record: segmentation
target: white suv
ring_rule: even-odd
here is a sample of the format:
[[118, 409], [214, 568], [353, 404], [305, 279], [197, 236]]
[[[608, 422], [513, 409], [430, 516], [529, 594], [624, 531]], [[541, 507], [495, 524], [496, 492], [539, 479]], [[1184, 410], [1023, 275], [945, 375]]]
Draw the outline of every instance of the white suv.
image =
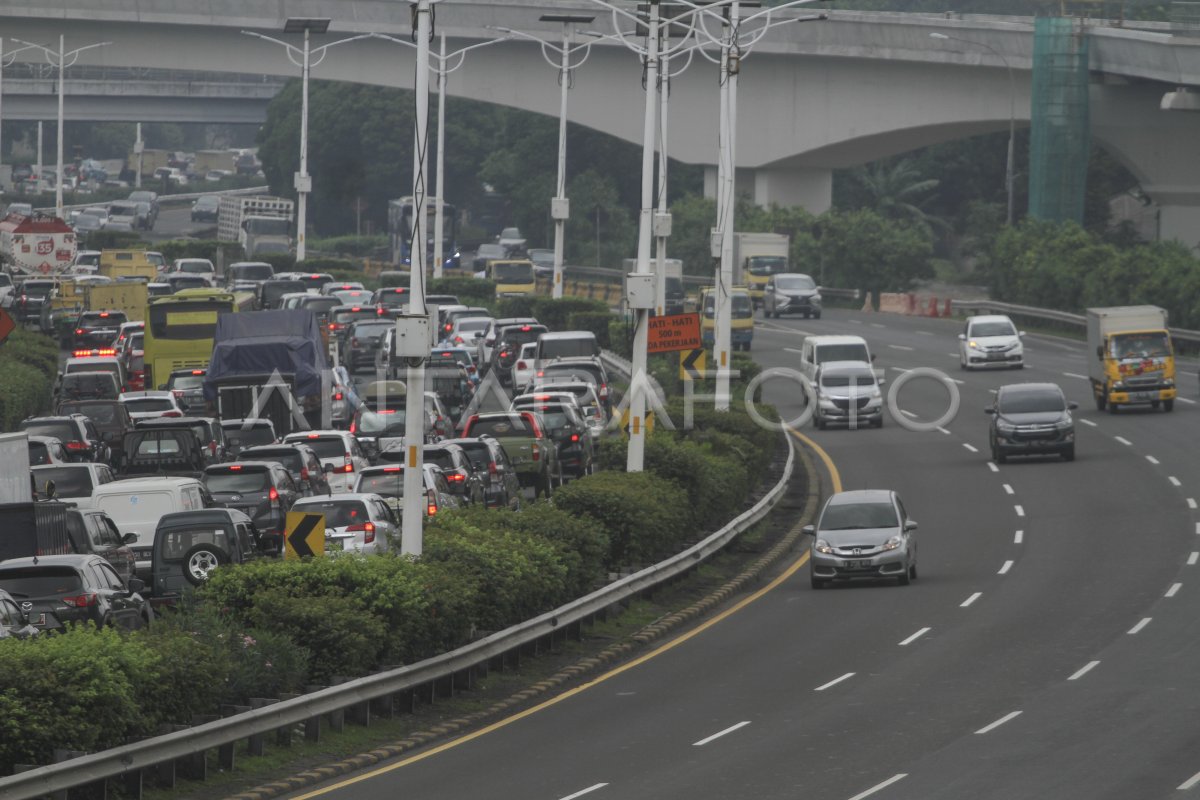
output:
[[298, 431], [284, 437], [283, 444], [306, 444], [313, 449], [327, 474], [331, 491], [338, 493], [350, 492], [356, 481], [358, 473], [370, 464], [355, 436], [347, 431], [335, 430]]

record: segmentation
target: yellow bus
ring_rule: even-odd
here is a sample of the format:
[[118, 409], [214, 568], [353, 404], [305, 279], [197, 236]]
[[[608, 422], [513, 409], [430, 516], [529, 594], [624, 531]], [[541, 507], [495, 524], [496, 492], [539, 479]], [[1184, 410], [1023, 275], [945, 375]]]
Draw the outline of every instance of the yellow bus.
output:
[[[749, 291], [744, 287], [733, 287], [730, 292], [731, 310], [731, 345], [733, 350], [749, 351], [752, 345], [754, 330], [754, 309]], [[701, 311], [701, 333], [703, 345], [710, 348], [715, 345], [715, 333], [716, 297], [713, 287], [703, 287], [701, 291], [700, 303]]]
[[198, 288], [182, 290], [174, 294], [151, 299], [147, 309], [144, 340], [145, 387], [155, 389], [162, 389], [174, 370], [207, 368], [212, 354], [217, 316], [238, 311], [238, 302], [233, 294], [222, 290]]

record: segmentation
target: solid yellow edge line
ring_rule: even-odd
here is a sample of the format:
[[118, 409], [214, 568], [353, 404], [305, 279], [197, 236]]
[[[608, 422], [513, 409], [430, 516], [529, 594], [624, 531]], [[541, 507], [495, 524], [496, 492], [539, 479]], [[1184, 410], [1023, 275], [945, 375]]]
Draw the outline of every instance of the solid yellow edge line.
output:
[[832, 492], [835, 493], [842, 491], [842, 484], [839, 472], [829, 454], [813, 440], [797, 430], [789, 427], [788, 430], [791, 434], [817, 454], [825, 465], [830, 475]]
[[[574, 696], [668, 651], [698, 635], [772, 591], [787, 580], [809, 561], [810, 552], [806, 551], [779, 576], [761, 589], [688, 632], [635, 659], [566, 692], [490, 725], [411, 757], [346, 780], [292, 798], [292, 800], [305, 800], [338, 790], [417, 762], [495, 731]], [[839, 472], [827, 452], [806, 436], [789, 427], [789, 432], [817, 453], [830, 473], [834, 492], [842, 491]]]

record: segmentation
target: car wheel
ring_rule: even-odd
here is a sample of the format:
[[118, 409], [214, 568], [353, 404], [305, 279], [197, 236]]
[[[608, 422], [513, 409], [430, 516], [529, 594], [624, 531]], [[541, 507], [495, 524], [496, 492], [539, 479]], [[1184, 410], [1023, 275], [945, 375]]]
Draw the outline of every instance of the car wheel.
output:
[[1070, 462], [1075, 460], [1075, 449], [1073, 444], [1070, 447], [1062, 451], [1061, 455], [1064, 461]]
[[818, 312], [813, 315], [813, 319], [820, 320], [821, 318], [821, 314], [822, 313]]
[[1097, 394], [1093, 396], [1097, 410], [1101, 411], [1105, 410], [1107, 404], [1107, 400], [1105, 394]]
[[1162, 404], [1164, 412], [1169, 412], [1173, 411], [1174, 405], [1174, 399], [1163, 400]]
[[909, 576], [911, 580], [916, 580], [918, 577], [918, 571], [916, 563], [913, 563], [909, 568]]
[[198, 544], [185, 553], [183, 559], [184, 578], [195, 587], [204, 584], [210, 575], [218, 566], [229, 563], [229, 555], [220, 549], [208, 544]]
[[824, 430], [826, 426], [824, 419], [819, 416], [819, 414], [814, 414], [813, 419], [813, 423], [816, 428], [820, 430]]
[[872, 423], [874, 427], [878, 428], [882, 428], [884, 424], [884, 420], [882, 412]]
[[815, 590], [819, 590], [824, 588], [826, 584], [826, 581], [818, 578], [814, 575], [810, 575], [811, 588]]
[[898, 586], [908, 586], [911, 582], [911, 575], [910, 571], [911, 567], [906, 565], [905, 570], [898, 576]]

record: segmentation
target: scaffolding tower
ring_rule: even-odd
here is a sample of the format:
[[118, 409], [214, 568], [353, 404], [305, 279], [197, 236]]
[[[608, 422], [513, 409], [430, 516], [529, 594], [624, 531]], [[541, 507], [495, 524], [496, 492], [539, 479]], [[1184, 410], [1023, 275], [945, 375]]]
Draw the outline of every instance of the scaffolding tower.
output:
[[1078, 20], [1061, 17], [1038, 17], [1035, 22], [1032, 93], [1029, 181], [1029, 216], [1043, 220], [1083, 222], [1087, 173], [1090, 151], [1089, 112], [1089, 65], [1088, 40], [1085, 30]]

